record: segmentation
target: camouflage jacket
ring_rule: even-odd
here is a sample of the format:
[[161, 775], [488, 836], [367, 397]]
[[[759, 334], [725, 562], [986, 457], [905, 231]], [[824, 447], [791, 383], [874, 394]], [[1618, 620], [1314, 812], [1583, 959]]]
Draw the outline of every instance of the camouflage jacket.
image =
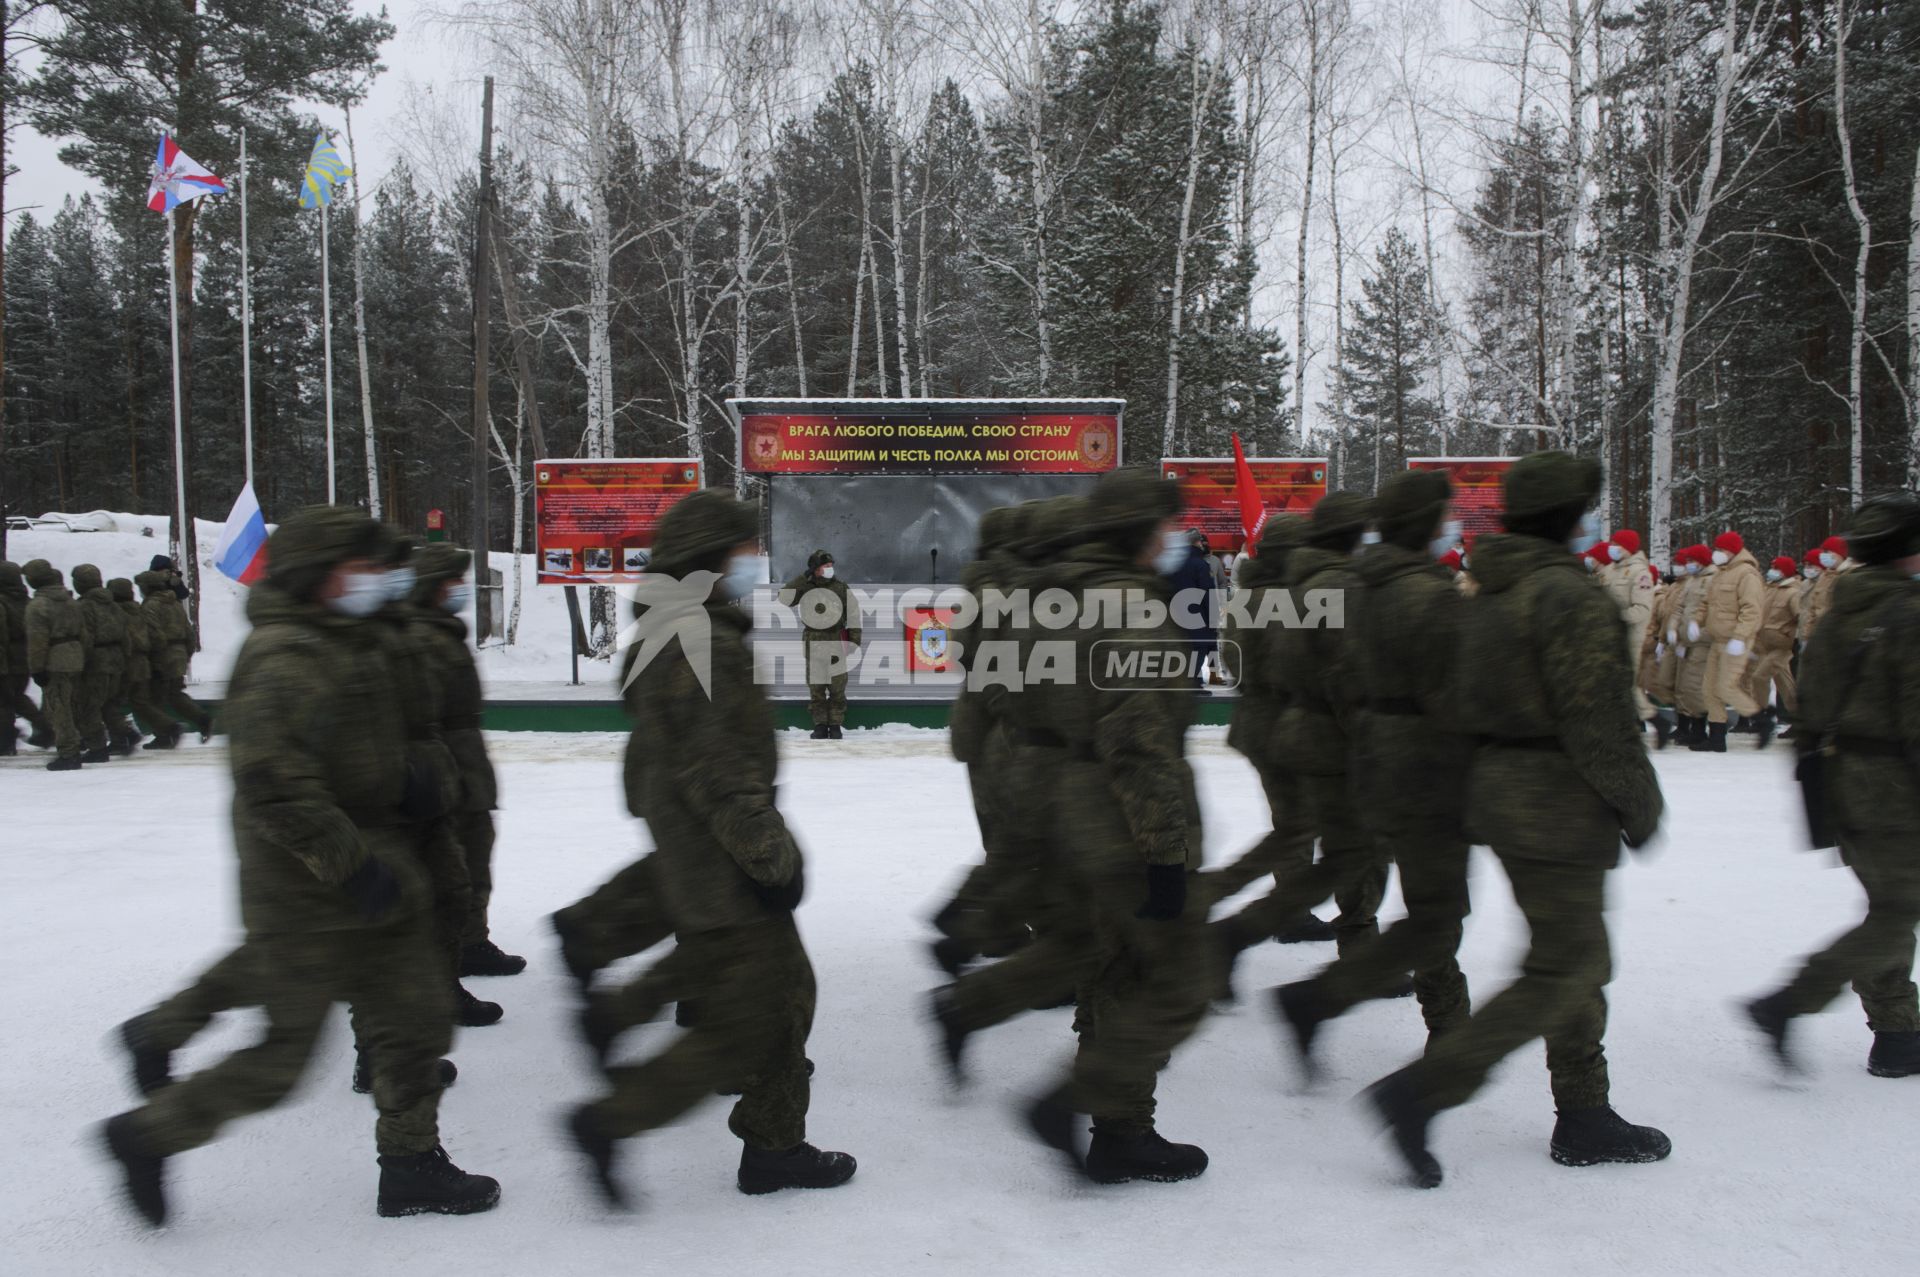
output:
[[51, 674], [78, 674], [84, 671], [88, 656], [88, 632], [84, 617], [72, 595], [64, 586], [49, 586], [35, 591], [25, 610], [27, 658], [27, 670], [36, 677]]
[[25, 585], [19, 580], [16, 568], [11, 579], [0, 579], [0, 673], [25, 674], [29, 672], [27, 645], [26, 612], [29, 600]]
[[1367, 588], [1349, 597], [1346, 613], [1348, 670], [1357, 696], [1367, 708], [1354, 746], [1368, 803], [1415, 813], [1457, 813], [1462, 805], [1472, 742], [1454, 732], [1453, 669], [1461, 617], [1470, 604], [1454, 587], [1446, 571], [1422, 551], [1380, 544], [1360, 556], [1357, 569]]
[[[856, 646], [862, 641], [857, 600], [853, 598], [846, 584], [837, 578], [821, 580], [809, 573], [802, 573], [783, 585], [779, 593], [779, 602], [794, 609], [803, 627], [805, 640], [817, 641], [844, 637]], [[808, 615], [809, 599], [816, 594], [830, 595], [831, 599], [815, 600], [811, 606], [819, 611], [817, 618]]]
[[411, 628], [417, 632], [420, 657], [442, 691], [437, 723], [439, 736], [450, 753], [458, 776], [456, 803], [462, 811], [490, 811], [498, 806], [497, 781], [482, 732], [482, 690], [474, 655], [466, 641], [468, 629], [464, 619], [434, 606], [423, 606]]
[[89, 590], [81, 599], [80, 605], [88, 622], [92, 652], [89, 664], [89, 673], [97, 673], [115, 682], [124, 677], [131, 652], [132, 641], [125, 618], [108, 589], [104, 587]]
[[[977, 690], [963, 684], [955, 699], [950, 728], [950, 746], [955, 759], [964, 763], [978, 760], [985, 735], [1006, 720], [1009, 698], [1016, 694], [999, 681], [987, 681]], [[1021, 565], [1010, 553], [994, 552], [969, 564], [963, 573], [961, 584], [979, 605], [989, 593], [1006, 594]], [[977, 608], [972, 622], [951, 636], [958, 646], [958, 663], [963, 670], [971, 670], [981, 655], [982, 642], [1009, 642], [1008, 627], [996, 616], [996, 624], [988, 627], [983, 609]]]
[[[408, 733], [402, 692], [409, 673], [395, 669], [388, 623], [339, 616], [318, 603], [300, 603], [265, 581], [254, 585], [246, 604], [251, 630], [236, 660], [221, 718], [230, 732], [234, 838], [238, 856], [242, 920], [251, 935], [362, 929], [427, 909], [433, 894], [415, 834], [400, 811], [407, 784]], [[383, 922], [370, 925], [340, 886], [369, 856], [379, 859], [401, 884], [400, 902]]]
[[143, 594], [142, 610], [149, 639], [149, 659], [154, 675], [169, 678], [185, 678], [193, 648], [192, 627], [184, 607], [175, 593], [169, 588], [165, 573], [151, 572], [142, 573], [135, 579]]
[[1637, 844], [1652, 836], [1664, 806], [1657, 780], [1640, 740], [1622, 619], [1612, 600], [1592, 584], [1566, 547], [1534, 537], [1502, 534], [1482, 537], [1473, 557], [1482, 590], [1463, 610], [1455, 683], [1461, 730], [1481, 738], [1469, 786], [1467, 823], [1478, 839], [1504, 851], [1610, 866], [1617, 862], [1621, 837]]
[[1277, 657], [1282, 628], [1278, 623], [1259, 624], [1270, 593], [1283, 589], [1287, 554], [1276, 549], [1244, 561], [1240, 570], [1239, 593], [1228, 611], [1223, 631], [1222, 658], [1238, 693], [1228, 732], [1228, 745], [1257, 764], [1269, 764], [1273, 729], [1287, 701]]
[[[1062, 775], [1061, 826], [1080, 871], [1095, 875], [1138, 874], [1148, 864], [1199, 866], [1202, 849], [1200, 812], [1192, 773], [1184, 755], [1184, 736], [1192, 715], [1191, 676], [1180, 669], [1191, 644], [1168, 616], [1152, 627], [1123, 613], [1119, 623], [1050, 632], [1050, 638], [1073, 647], [1071, 677], [1048, 686], [1046, 697], [1051, 729], [1065, 739], [1072, 759]], [[1164, 580], [1151, 570], [1128, 561], [1108, 544], [1096, 542], [1073, 548], [1048, 576], [1047, 584], [1069, 591], [1079, 600], [1082, 619], [1095, 607], [1095, 591], [1126, 600], [1157, 601], [1164, 613], [1168, 598]]]
[[120, 611], [127, 630], [128, 640], [127, 677], [143, 684], [151, 678], [150, 651], [150, 641], [145, 618], [139, 602], [116, 600], [116, 606]]
[[[1363, 698], [1349, 668], [1350, 654], [1344, 620], [1358, 605], [1364, 586], [1353, 556], [1311, 546], [1294, 550], [1287, 567], [1288, 588], [1302, 625], [1281, 629], [1275, 660], [1289, 702], [1276, 721], [1275, 748], [1280, 764], [1306, 775], [1337, 775], [1347, 771], [1350, 736]], [[1309, 592], [1337, 590], [1343, 624], [1313, 624]]]
[[777, 748], [772, 710], [755, 677], [746, 635], [752, 620], [739, 606], [709, 600], [704, 606], [709, 632], [711, 698], [703, 688], [678, 637], [656, 651], [639, 644], [629, 649], [628, 668], [643, 650], [651, 652], [650, 661], [631, 676], [624, 695], [633, 730], [627, 752], [626, 782], [629, 810], [646, 818], [655, 840], [668, 907], [679, 931], [700, 931], [752, 924], [770, 916], [754, 887], [786, 885], [802, 867], [802, 855], [776, 805]]

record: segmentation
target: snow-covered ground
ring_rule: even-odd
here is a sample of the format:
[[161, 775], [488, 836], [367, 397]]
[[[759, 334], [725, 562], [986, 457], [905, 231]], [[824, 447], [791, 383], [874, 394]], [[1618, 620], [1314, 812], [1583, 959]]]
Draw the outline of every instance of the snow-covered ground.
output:
[[[1851, 995], [1801, 1031], [1815, 1076], [1794, 1088], [1778, 1082], [1729, 1007], [1860, 915], [1859, 889], [1828, 857], [1798, 851], [1799, 815], [1784, 753], [1658, 756], [1670, 807], [1665, 840], [1614, 876], [1611, 1054], [1617, 1107], [1672, 1134], [1676, 1153], [1663, 1165], [1565, 1170], [1546, 1157], [1552, 1109], [1538, 1046], [1507, 1062], [1483, 1097], [1435, 1126], [1448, 1183], [1431, 1194], [1411, 1190], [1350, 1097], [1418, 1050], [1423, 1033], [1412, 1001], [1369, 1004], [1329, 1030], [1326, 1085], [1304, 1094], [1261, 997], [1209, 1020], [1162, 1078], [1162, 1129], [1210, 1150], [1212, 1169], [1187, 1185], [1095, 1188], [1069, 1182], [1019, 1128], [1011, 1107], [1045, 1080], [1070, 1047], [1068, 1012], [1036, 1013], [978, 1040], [974, 1089], [949, 1097], [920, 1010], [933, 978], [924, 918], [976, 852], [963, 777], [938, 733], [891, 729], [832, 744], [785, 735], [781, 800], [811, 858], [801, 922], [820, 978], [811, 1138], [861, 1159], [850, 1187], [748, 1200], [731, 1186], [737, 1152], [718, 1099], [679, 1126], [627, 1146], [626, 1169], [643, 1202], [631, 1217], [607, 1217], [556, 1133], [557, 1115], [594, 1088], [568, 1026], [572, 997], [543, 921], [639, 851], [646, 834], [621, 808], [618, 736], [496, 735], [503, 793], [494, 913], [497, 940], [533, 963], [522, 977], [472, 983], [508, 1008], [502, 1025], [463, 1033], [455, 1051], [462, 1075], [442, 1107], [444, 1140], [458, 1163], [503, 1180], [502, 1207], [479, 1218], [377, 1219], [370, 1104], [348, 1090], [349, 1040], [338, 1016], [297, 1099], [171, 1164], [175, 1222], [158, 1236], [133, 1223], [92, 1143], [92, 1125], [133, 1100], [110, 1027], [175, 988], [236, 939], [223, 748], [213, 745], [51, 776], [24, 760], [0, 766], [5, 1047], [0, 1065], [0, 1267], [9, 1273], [527, 1274], [564, 1272], [1045, 1274], [1850, 1272], [1912, 1272], [1920, 1082], [1872, 1079], [1862, 1067], [1869, 1039]], [[1258, 835], [1263, 810], [1253, 776], [1215, 732], [1194, 734], [1212, 861], [1236, 854]], [[1463, 962], [1481, 999], [1509, 978], [1522, 931], [1496, 864], [1480, 853]], [[1250, 994], [1332, 957], [1330, 948], [1263, 946], [1242, 965]], [[255, 1025], [238, 1015], [179, 1060], [188, 1069], [245, 1040]], [[645, 1051], [675, 1030], [662, 1023], [628, 1040]]]

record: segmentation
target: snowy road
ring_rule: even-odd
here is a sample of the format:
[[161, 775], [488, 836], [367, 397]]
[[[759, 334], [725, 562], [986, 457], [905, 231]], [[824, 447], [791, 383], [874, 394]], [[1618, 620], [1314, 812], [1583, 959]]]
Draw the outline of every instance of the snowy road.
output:
[[[644, 1202], [632, 1217], [604, 1216], [554, 1132], [557, 1112], [592, 1087], [566, 1026], [572, 998], [542, 920], [634, 855], [644, 835], [619, 802], [619, 737], [495, 735], [504, 795], [494, 911], [496, 939], [533, 960], [528, 975], [472, 985], [508, 1008], [504, 1024], [464, 1033], [454, 1052], [463, 1074], [442, 1108], [444, 1141], [459, 1163], [503, 1180], [501, 1209], [469, 1219], [376, 1219], [370, 1105], [347, 1089], [350, 1046], [339, 1016], [297, 1100], [172, 1163], [175, 1223], [157, 1236], [131, 1223], [92, 1147], [92, 1124], [131, 1103], [121, 1059], [105, 1042], [111, 1026], [179, 985], [235, 940], [223, 749], [198, 747], [53, 777], [22, 760], [0, 766], [0, 956], [7, 974], [0, 1059], [0, 1268], [11, 1274], [335, 1274], [732, 1273], [767, 1264], [804, 1273], [1394, 1273], [1909, 1272], [1920, 1211], [1920, 1082], [1872, 1079], [1862, 1067], [1869, 1039], [1851, 995], [1800, 1033], [1815, 1077], [1794, 1089], [1776, 1082], [1729, 1006], [1859, 915], [1859, 890], [1828, 858], [1798, 851], [1799, 817], [1785, 753], [1659, 756], [1670, 812], [1664, 841], [1614, 877], [1615, 978], [1609, 1043], [1617, 1107], [1672, 1134], [1674, 1158], [1653, 1167], [1558, 1168], [1545, 1155], [1552, 1114], [1538, 1046], [1509, 1062], [1479, 1101], [1435, 1126], [1447, 1186], [1426, 1194], [1402, 1187], [1386, 1150], [1349, 1101], [1360, 1087], [1417, 1051], [1422, 1031], [1411, 1001], [1365, 1006], [1329, 1031], [1326, 1085], [1303, 1095], [1261, 999], [1208, 1022], [1161, 1082], [1162, 1130], [1208, 1148], [1213, 1168], [1193, 1184], [1095, 1189], [1069, 1184], [1019, 1130], [1009, 1108], [1065, 1056], [1068, 1013], [1034, 1014], [978, 1041], [975, 1088], [957, 1101], [946, 1096], [919, 1007], [933, 981], [922, 919], [976, 851], [963, 777], [938, 734], [893, 730], [830, 743], [786, 737], [781, 800], [811, 858], [802, 925], [820, 977], [812, 1139], [860, 1158], [860, 1175], [845, 1190], [748, 1200], [731, 1187], [737, 1153], [718, 1100], [678, 1127], [629, 1146], [626, 1167]], [[1194, 737], [1213, 862], [1251, 843], [1264, 813], [1251, 772], [1214, 732]], [[1481, 853], [1463, 962], [1480, 998], [1510, 977], [1519, 924], [1496, 865]], [[1243, 963], [1243, 990], [1256, 990], [1332, 957], [1330, 948], [1263, 946]], [[241, 1015], [176, 1060], [187, 1069], [246, 1038], [254, 1026]], [[672, 1028], [651, 1025], [631, 1039], [643, 1050]]]

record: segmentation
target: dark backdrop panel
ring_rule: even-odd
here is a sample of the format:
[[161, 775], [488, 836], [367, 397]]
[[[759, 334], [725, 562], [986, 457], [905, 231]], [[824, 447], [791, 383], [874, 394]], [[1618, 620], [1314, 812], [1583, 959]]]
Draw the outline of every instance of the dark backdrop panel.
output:
[[934, 476], [775, 476], [768, 484], [771, 570], [776, 584], [803, 572], [809, 554], [824, 547], [835, 556], [837, 578], [855, 584], [866, 582], [929, 583], [933, 569], [932, 550], [938, 549], [938, 583], [953, 584], [973, 554], [977, 524], [986, 510], [1059, 494], [1087, 492], [1097, 476], [1051, 475], [950, 475]]

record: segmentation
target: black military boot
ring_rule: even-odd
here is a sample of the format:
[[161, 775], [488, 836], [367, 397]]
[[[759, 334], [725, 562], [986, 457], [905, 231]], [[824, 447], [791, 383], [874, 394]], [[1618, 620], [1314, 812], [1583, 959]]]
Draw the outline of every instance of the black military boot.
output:
[[1776, 736], [1776, 712], [1771, 708], [1762, 711], [1756, 722], [1757, 748], [1765, 749], [1770, 746]]
[[603, 1067], [614, 1043], [624, 1030], [624, 1026], [617, 1022], [612, 998], [606, 994], [589, 994], [578, 1014], [577, 1023], [582, 1039], [594, 1056], [596, 1064]]
[[1790, 1073], [1800, 1073], [1800, 1065], [1788, 1047], [1789, 1032], [1793, 1016], [1787, 1011], [1784, 993], [1776, 993], [1747, 1003], [1742, 1008], [1750, 1023], [1762, 1033], [1781, 1068]]
[[1084, 1164], [1087, 1177], [1098, 1183], [1122, 1183], [1134, 1180], [1168, 1183], [1199, 1177], [1208, 1167], [1208, 1155], [1198, 1146], [1172, 1143], [1154, 1131], [1124, 1134], [1095, 1129]]
[[950, 976], [957, 978], [968, 965], [979, 955], [974, 945], [964, 940], [944, 935], [941, 939], [934, 941], [930, 947], [932, 955], [937, 965]]
[[829, 727], [829, 738], [835, 740], [843, 739], [843, 729], [841, 725], [836, 724]]
[[1024, 1113], [1029, 1130], [1044, 1144], [1057, 1151], [1077, 1174], [1085, 1174], [1085, 1160], [1079, 1146], [1080, 1115], [1070, 1104], [1068, 1086], [1064, 1085], [1032, 1101]]
[[1877, 1077], [1896, 1078], [1920, 1075], [1920, 1031], [1884, 1031], [1875, 1033], [1875, 1040], [1868, 1059], [1868, 1071]]
[[594, 1120], [589, 1106], [581, 1106], [570, 1114], [565, 1124], [569, 1139], [578, 1151], [587, 1158], [592, 1179], [610, 1208], [623, 1211], [628, 1208], [629, 1200], [624, 1186], [615, 1175], [614, 1166], [617, 1143], [602, 1131]]
[[856, 1160], [846, 1153], [822, 1151], [805, 1141], [783, 1151], [763, 1150], [744, 1144], [736, 1183], [742, 1193], [753, 1195], [767, 1194], [789, 1188], [815, 1189], [837, 1187], [851, 1179], [857, 1168]]
[[527, 962], [523, 956], [507, 954], [490, 940], [463, 946], [460, 956], [459, 975], [465, 977], [509, 976], [518, 974], [526, 970]]
[[590, 986], [598, 969], [586, 953], [585, 939], [568, 919], [566, 909], [550, 915], [549, 923], [560, 945], [563, 964], [583, 991]]
[[830, 739], [831, 735], [830, 728], [825, 724], [816, 724], [813, 729], [810, 735], [810, 739], [821, 740]]
[[73, 755], [71, 756], [58, 756], [47, 763], [46, 770], [54, 771], [82, 770], [83, 762], [82, 756]]
[[697, 1026], [701, 1017], [701, 1011], [698, 1003], [691, 1000], [681, 1000], [676, 1003], [674, 1020], [677, 1028], [692, 1028]]
[[0, 757], [9, 757], [14, 756], [18, 753], [17, 744], [19, 737], [17, 729], [10, 726], [3, 736], [0, 736]]
[[1593, 1108], [1559, 1111], [1550, 1145], [1552, 1161], [1565, 1166], [1586, 1166], [1607, 1163], [1647, 1163], [1665, 1159], [1671, 1152], [1671, 1143], [1667, 1136], [1656, 1128], [1634, 1125], [1621, 1118], [1608, 1104]]
[[162, 727], [155, 733], [154, 737], [145, 744], [144, 748], [148, 750], [169, 750], [177, 748], [180, 736], [180, 730], [177, 725], [170, 724]]
[[121, 1025], [118, 1031], [121, 1043], [129, 1054], [135, 1088], [144, 1096], [149, 1096], [171, 1084], [170, 1067], [170, 1051], [162, 1049], [152, 1042], [143, 1015], [134, 1017]]
[[110, 1156], [120, 1163], [125, 1177], [125, 1187], [130, 1202], [148, 1224], [156, 1228], [165, 1225], [168, 1211], [163, 1174], [165, 1158], [147, 1148], [134, 1129], [132, 1113], [125, 1113], [108, 1120], [101, 1128], [102, 1139]]
[[479, 999], [457, 983], [455, 987], [456, 1004], [455, 1023], [463, 1027], [485, 1027], [496, 1023], [503, 1018], [503, 1009], [499, 1004]]
[[100, 747], [85, 751], [81, 756], [80, 762], [88, 764], [102, 764], [112, 761], [113, 755], [110, 749], [106, 747]]
[[55, 742], [56, 738], [49, 727], [42, 725], [33, 728], [26, 741], [30, 746], [43, 749], [51, 747]]
[[1395, 1073], [1367, 1088], [1363, 1095], [1387, 1129], [1408, 1169], [1411, 1183], [1416, 1187], [1428, 1189], [1439, 1187], [1443, 1180], [1443, 1170], [1428, 1148], [1427, 1132], [1434, 1114], [1412, 1094], [1401, 1074]]
[[384, 1217], [400, 1217], [428, 1213], [460, 1215], [484, 1212], [499, 1204], [500, 1190], [498, 1181], [490, 1177], [466, 1173], [451, 1162], [443, 1147], [437, 1146], [429, 1152], [407, 1155], [382, 1155], [377, 1159], [381, 1169], [377, 1202], [378, 1213]]
[[129, 736], [120, 736], [115, 738], [111, 746], [111, 752], [120, 757], [130, 757], [135, 753], [137, 744], [137, 737]]
[[1722, 753], [1727, 752], [1728, 723], [1709, 723], [1709, 736], [1707, 748], [1709, 752]]
[[1272, 991], [1273, 1002], [1282, 1020], [1290, 1030], [1289, 1039], [1304, 1075], [1309, 1082], [1317, 1080], [1321, 1071], [1311, 1049], [1319, 1028], [1331, 1016], [1330, 1010], [1311, 980], [1280, 986]]
[[[370, 1094], [372, 1089], [372, 1073], [367, 1054], [356, 1046], [354, 1071], [352, 1077], [351, 1088], [355, 1093]], [[452, 1061], [444, 1058], [436, 1061], [436, 1070], [440, 1086], [443, 1090], [453, 1085], [458, 1075], [458, 1069]]]
[[1331, 924], [1309, 912], [1281, 926], [1273, 939], [1282, 944], [1331, 942], [1337, 939], [1335, 930]]
[[965, 1085], [968, 1080], [963, 1061], [965, 1046], [971, 1032], [959, 1024], [952, 1006], [952, 986], [934, 989], [930, 997], [931, 1015], [938, 1031], [942, 1059], [947, 1069], [950, 1082], [957, 1088]]
[[1669, 715], [1669, 711], [1659, 709], [1651, 721], [1656, 736], [1655, 749], [1660, 750], [1666, 749], [1676, 735], [1676, 728]]

